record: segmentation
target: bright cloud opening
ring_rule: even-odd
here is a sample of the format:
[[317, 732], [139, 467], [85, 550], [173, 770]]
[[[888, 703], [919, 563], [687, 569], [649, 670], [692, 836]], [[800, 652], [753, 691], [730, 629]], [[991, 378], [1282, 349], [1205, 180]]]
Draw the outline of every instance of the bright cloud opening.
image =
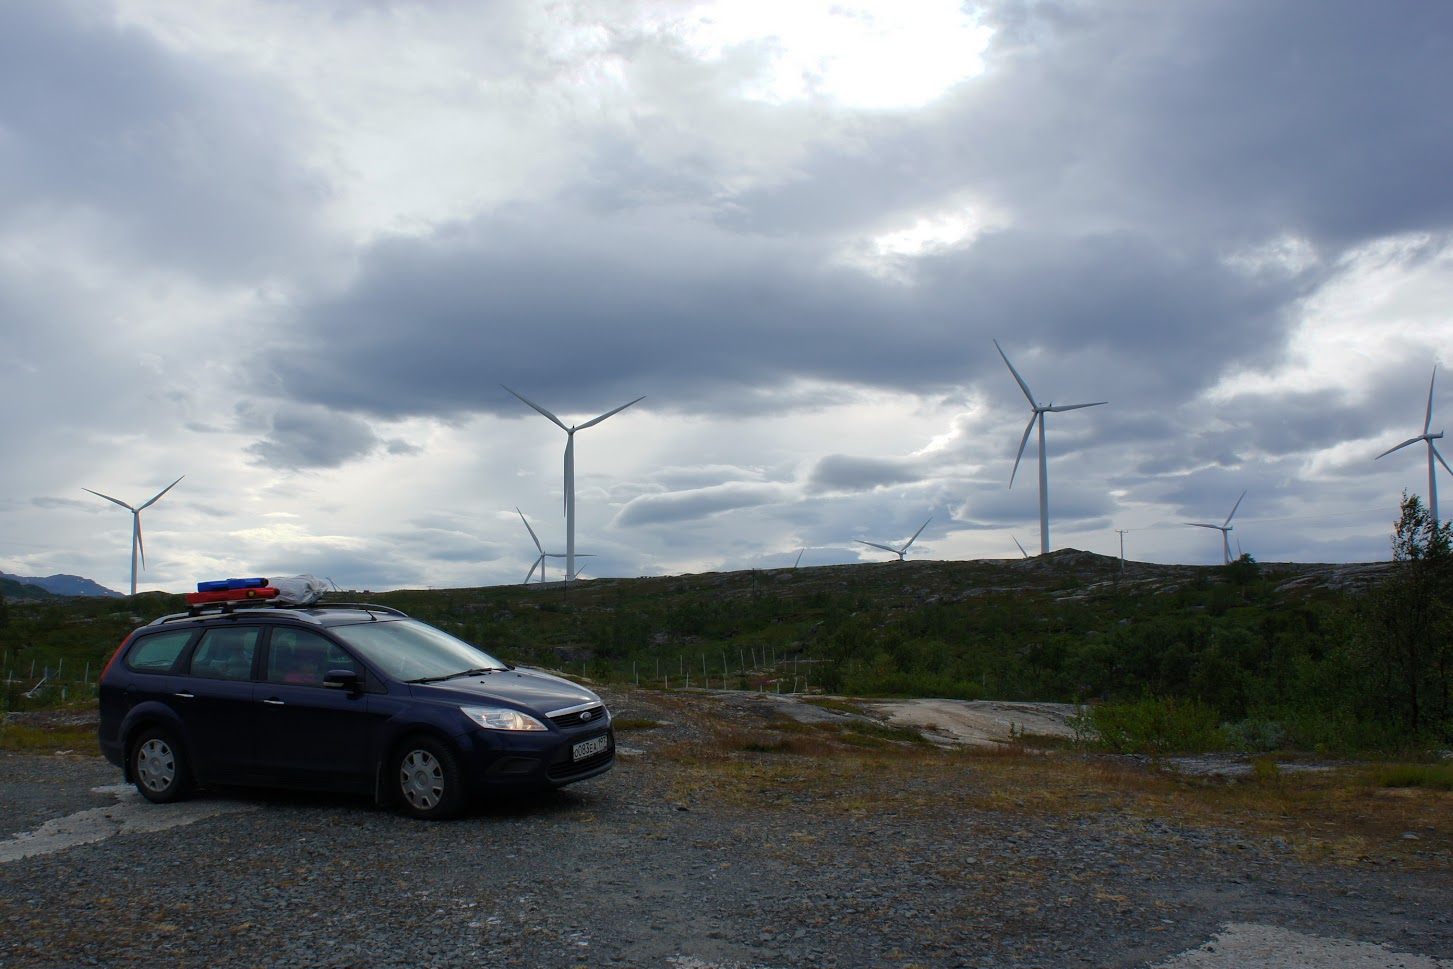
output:
[[700, 58], [718, 60], [734, 49], [754, 44], [765, 52], [767, 66], [759, 81], [747, 88], [748, 97], [773, 103], [822, 97], [847, 107], [867, 109], [911, 108], [932, 102], [954, 83], [983, 71], [982, 55], [992, 34], [952, 0], [895, 0], [891, 2], [831, 2], [782, 4], [766, 0], [733, 0], [699, 7], [679, 27], [682, 39]]

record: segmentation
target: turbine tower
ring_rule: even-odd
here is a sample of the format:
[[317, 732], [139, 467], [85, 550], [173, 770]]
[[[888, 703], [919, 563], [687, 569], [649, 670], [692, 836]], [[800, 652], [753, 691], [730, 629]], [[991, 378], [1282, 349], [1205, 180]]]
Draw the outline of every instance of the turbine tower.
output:
[[927, 520], [902, 548], [897, 548], [877, 543], [860, 540], [854, 540], [860, 543], [893, 553], [897, 555], [899, 561], [903, 561], [908, 550], [927, 525], [932, 519]]
[[[565, 558], [565, 553], [545, 553], [536, 534], [517, 506], [517, 510], [539, 553], [539, 557], [535, 561], [522, 584], [528, 584], [537, 567], [540, 571], [542, 584], [546, 581], [544, 564], [546, 558]], [[581, 553], [580, 557], [590, 557], [590, 553]]]
[[103, 498], [129, 510], [133, 515], [133, 525], [131, 567], [131, 597], [135, 596], [137, 592], [138, 570], [138, 554], [144, 569], [144, 548], [140, 518], [140, 512], [156, 502], [186, 476], [184, 474], [147, 501], [136, 507], [118, 499], [87, 488], [83, 490]]
[[1041, 404], [1037, 402], [1028, 385], [1009, 360], [995, 339], [994, 344], [1032, 407], [1032, 415], [1020, 443], [1010, 482], [1011, 488], [1031, 431], [1038, 425], [1039, 492], [1041, 554], [1047, 554], [1050, 550], [1049, 534], [1047, 466], [1044, 421], [1044, 413], [1059, 412], [1101, 405], [1106, 401], [1069, 405]]
[[644, 395], [584, 423], [567, 427], [556, 415], [505, 386], [506, 390], [555, 424], [567, 433], [567, 442], [564, 454], [564, 513], [566, 520], [566, 582], [572, 581], [576, 577], [575, 556], [574, 436], [576, 432], [598, 424], [642, 399]]
[[[1219, 525], [1212, 523], [1183, 523], [1191, 526], [1215, 529], [1221, 531], [1223, 538], [1223, 564], [1231, 564], [1231, 555], [1229, 541], [1229, 532], [1234, 528], [1229, 524], [1246, 493], [1245, 489], [1223, 523]], [[1240, 547], [1238, 538], [1238, 552]]]
[[1435, 365], [1430, 382], [1424, 428], [1422, 434], [1401, 443], [1377, 456], [1379, 458], [1420, 441], [1426, 441], [1428, 453], [1428, 496], [1427, 507], [1435, 523], [1439, 521], [1435, 468], [1435, 460], [1452, 474], [1452, 470], [1432, 442], [1443, 437], [1443, 432], [1430, 433], [1434, 386], [1436, 371]]

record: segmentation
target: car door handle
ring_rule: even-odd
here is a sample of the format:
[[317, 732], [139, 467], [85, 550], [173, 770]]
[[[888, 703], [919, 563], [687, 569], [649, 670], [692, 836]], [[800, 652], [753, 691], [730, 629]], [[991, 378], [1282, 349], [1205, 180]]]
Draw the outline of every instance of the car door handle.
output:
[[285, 705], [285, 701], [274, 697], [265, 699], [262, 702], [267, 705], [276, 705], [278, 706]]
[[174, 695], [180, 698], [190, 699], [194, 698], [195, 694], [188, 692], [179, 692]]

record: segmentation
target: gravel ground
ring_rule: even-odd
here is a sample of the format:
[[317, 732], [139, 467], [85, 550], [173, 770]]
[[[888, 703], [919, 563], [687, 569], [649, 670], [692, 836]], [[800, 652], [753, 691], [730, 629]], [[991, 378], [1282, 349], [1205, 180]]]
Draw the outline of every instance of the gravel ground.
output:
[[[354, 799], [233, 791], [201, 794], [195, 821], [160, 831], [129, 827], [101, 840], [0, 863], [0, 967], [118, 966], [527, 967], [957, 967], [1160, 966], [1207, 943], [1230, 926], [1271, 926], [1291, 937], [1335, 937], [1439, 959], [1453, 959], [1453, 879], [1447, 857], [1430, 858], [1421, 869], [1306, 862], [1280, 840], [1254, 840], [1234, 829], [1189, 828], [1098, 809], [1051, 815], [969, 808], [931, 815], [895, 809], [893, 797], [863, 810], [841, 810], [842, 792], [756, 791], [752, 800], [681, 787], [677, 760], [656, 755], [666, 745], [690, 741], [691, 725], [622, 734], [621, 761], [612, 773], [552, 795], [483, 807], [458, 822], [430, 824], [407, 820]], [[0, 840], [36, 830], [48, 820], [84, 811], [167, 813], [115, 789], [120, 773], [96, 757], [0, 754]], [[610, 698], [619, 715], [650, 716], [649, 700]]]

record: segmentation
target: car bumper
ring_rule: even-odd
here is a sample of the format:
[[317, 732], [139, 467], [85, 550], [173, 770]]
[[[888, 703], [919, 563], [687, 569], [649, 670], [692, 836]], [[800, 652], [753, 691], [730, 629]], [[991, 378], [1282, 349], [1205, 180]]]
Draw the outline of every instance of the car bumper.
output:
[[[611, 769], [615, 762], [616, 746], [613, 731], [608, 725], [605, 730], [573, 731], [563, 735], [554, 731], [540, 734], [477, 730], [458, 739], [462, 768], [474, 793], [481, 794], [509, 789], [534, 789], [559, 787], [597, 776]], [[577, 746], [605, 737], [605, 749], [576, 757]]]

